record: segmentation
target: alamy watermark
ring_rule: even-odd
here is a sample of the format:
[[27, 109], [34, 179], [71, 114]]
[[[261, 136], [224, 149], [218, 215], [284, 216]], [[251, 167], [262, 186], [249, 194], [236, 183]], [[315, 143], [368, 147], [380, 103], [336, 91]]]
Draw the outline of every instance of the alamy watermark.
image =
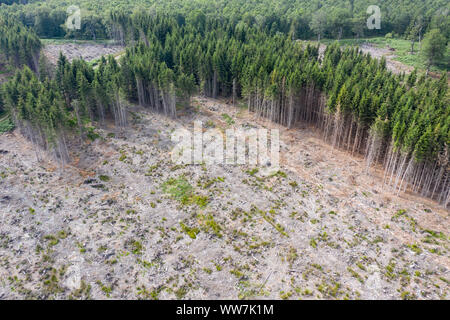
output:
[[172, 133], [171, 139], [176, 145], [172, 151], [171, 155], [172, 161], [176, 164], [197, 164], [216, 165], [220, 164], [233, 165], [243, 165], [260, 166], [266, 168], [262, 173], [271, 174], [279, 170], [280, 154], [280, 138], [278, 129], [228, 129], [224, 132], [214, 128], [203, 130], [203, 125], [201, 121], [195, 121], [193, 130], [189, 130], [185, 128], [179, 128]]
[[67, 8], [67, 14], [69, 15], [66, 21], [66, 28], [69, 30], [80, 30], [81, 28], [81, 11], [79, 7], [74, 5], [72, 5]]
[[368, 17], [367, 22], [367, 26], [369, 30], [380, 29], [381, 29], [381, 10], [379, 6], [375, 5], [370, 5], [367, 9], [367, 14], [368, 14], [372, 15]]

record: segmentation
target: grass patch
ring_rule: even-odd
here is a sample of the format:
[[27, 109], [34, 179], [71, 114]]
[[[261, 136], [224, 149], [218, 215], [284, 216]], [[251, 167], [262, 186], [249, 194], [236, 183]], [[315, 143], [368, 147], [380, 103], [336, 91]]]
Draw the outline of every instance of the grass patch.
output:
[[205, 208], [208, 203], [208, 197], [200, 195], [195, 194], [194, 188], [187, 180], [184, 176], [180, 176], [182, 177], [168, 179], [162, 186], [163, 191], [168, 194], [173, 198], [178, 201], [183, 205], [192, 205], [194, 204], [201, 208]]
[[227, 124], [229, 125], [233, 125], [235, 122], [230, 115], [229, 115], [225, 113], [224, 114], [223, 112], [222, 117]]
[[254, 168], [250, 170], [248, 170], [245, 172], [251, 176], [255, 176], [255, 173], [256, 175], [259, 171], [259, 170], [258, 168]]
[[360, 283], [364, 283], [364, 279], [355, 271], [352, 268], [348, 267], [347, 270], [352, 276], [353, 277], [357, 279]]
[[100, 174], [99, 179], [104, 182], [108, 182], [110, 181], [110, 177], [105, 175], [101, 175]]
[[220, 225], [215, 221], [213, 216], [211, 214], [205, 215], [200, 214], [198, 217], [200, 224], [205, 232], [211, 232], [215, 234], [218, 238], [222, 238], [222, 232], [221, 234], [222, 229]]
[[417, 254], [418, 254], [422, 253], [422, 249], [417, 245], [419, 244], [410, 244], [412, 245], [408, 245], [408, 246], [411, 250]]
[[289, 236], [285, 229], [281, 224], [277, 223], [276, 222], [274, 218], [273, 218], [265, 212], [254, 207], [251, 209], [251, 213], [253, 214], [257, 214], [261, 215], [263, 219], [271, 225], [282, 235], [286, 237], [290, 237]]
[[201, 231], [197, 228], [191, 228], [186, 225], [182, 222], [180, 222], [180, 226], [182, 229], [190, 238], [195, 239], [196, 239], [197, 234]]

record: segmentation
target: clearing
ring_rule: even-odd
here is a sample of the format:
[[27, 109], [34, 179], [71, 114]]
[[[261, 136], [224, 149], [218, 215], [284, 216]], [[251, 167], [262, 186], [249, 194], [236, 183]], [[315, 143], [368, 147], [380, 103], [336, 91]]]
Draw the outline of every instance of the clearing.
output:
[[[203, 299], [449, 299], [449, 212], [431, 201], [410, 195], [395, 196], [382, 186], [379, 171], [365, 173], [363, 160], [332, 149], [311, 128], [301, 127], [289, 130], [256, 117], [244, 108], [230, 106], [223, 101], [196, 97], [192, 108], [173, 120], [135, 106], [130, 113], [130, 127], [121, 133], [112, 127], [95, 130], [96, 140], [72, 153], [73, 162], [61, 176], [58, 167], [51, 159], [38, 163], [33, 147], [16, 132], [0, 136], [0, 299], [34, 298]], [[204, 126], [221, 130], [232, 127], [245, 129], [263, 127], [280, 129], [282, 162], [281, 170], [269, 177], [259, 174], [263, 168], [233, 165], [175, 165], [169, 160], [173, 145], [170, 134], [180, 127], [191, 128], [196, 120], [203, 121]]]
[[81, 58], [89, 62], [94, 61], [106, 55], [119, 55], [126, 49], [122, 46], [118, 45], [111, 41], [93, 41], [71, 40], [61, 40], [45, 39], [42, 40], [45, 45], [43, 52], [52, 64], [56, 64], [57, 61], [61, 52], [71, 61], [75, 59]]
[[[411, 55], [411, 42], [408, 40], [394, 38], [390, 39], [387, 39], [383, 37], [373, 37], [375, 38], [357, 39], [343, 39], [339, 41], [341, 46], [359, 46], [364, 53], [370, 53], [372, 57], [380, 59], [385, 56], [386, 60], [387, 68], [394, 73], [398, 74], [403, 72], [408, 74], [416, 68], [420, 71], [425, 72], [426, 68], [426, 59], [420, 52], [420, 43], [415, 43], [415, 52]], [[439, 64], [431, 67], [430, 74], [433, 78], [439, 78], [444, 70], [450, 75], [449, 67], [450, 55], [450, 47], [448, 47], [445, 56]], [[337, 41], [335, 40], [325, 39], [321, 42], [324, 50], [327, 45]], [[318, 41], [306, 41], [315, 45]]]

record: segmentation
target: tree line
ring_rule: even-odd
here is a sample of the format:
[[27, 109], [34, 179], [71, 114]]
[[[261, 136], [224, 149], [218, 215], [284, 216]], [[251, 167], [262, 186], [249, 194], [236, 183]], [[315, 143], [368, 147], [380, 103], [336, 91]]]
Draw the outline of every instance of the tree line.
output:
[[26, 65], [36, 71], [37, 71], [40, 51], [42, 46], [40, 40], [36, 34], [19, 22], [12, 18], [0, 16], [0, 55], [3, 55], [5, 59], [15, 67], [19, 68]]
[[[66, 2], [61, 0], [36, 1], [6, 0], [6, 4], [0, 9], [13, 15], [25, 25], [34, 28], [40, 37], [50, 38], [61, 37], [84, 39], [100, 39], [109, 37], [115, 30], [111, 28], [108, 11], [117, 10], [129, 16], [134, 12], [145, 12], [151, 14], [158, 14], [171, 12], [180, 19], [195, 19], [202, 15], [208, 18], [220, 18], [226, 23], [230, 23], [235, 27], [238, 23], [253, 27], [272, 35], [278, 32], [290, 34], [297, 39], [310, 39], [314, 37], [324, 37], [338, 39], [344, 37], [378, 36], [392, 33], [407, 38], [413, 36], [417, 38], [429, 30], [438, 28], [447, 34], [445, 38], [449, 39], [449, 31], [448, 14], [450, 6], [446, 0], [432, 0], [428, 1], [412, 0], [282, 0], [275, 1], [269, 0], [217, 0], [213, 1], [199, 0], [173, 0], [169, 1], [143, 0], [110, 0], [95, 1], [81, 0], [76, 2], [82, 11], [81, 30], [70, 30], [63, 27], [67, 17]], [[377, 5], [381, 8], [382, 28], [378, 30], [367, 30], [366, 23], [368, 17], [367, 8], [371, 5]]]

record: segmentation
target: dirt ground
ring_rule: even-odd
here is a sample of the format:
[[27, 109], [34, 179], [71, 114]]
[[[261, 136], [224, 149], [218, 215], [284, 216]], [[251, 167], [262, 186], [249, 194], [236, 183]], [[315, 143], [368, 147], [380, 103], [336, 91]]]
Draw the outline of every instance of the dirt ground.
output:
[[[333, 149], [309, 128], [286, 129], [255, 117], [244, 109], [232, 107], [221, 101], [198, 97], [193, 100], [194, 109], [181, 115], [175, 120], [135, 107], [130, 114], [131, 126], [121, 133], [110, 127], [96, 130], [99, 138], [81, 148], [72, 149], [72, 162], [62, 174], [51, 158], [37, 163], [34, 148], [17, 133], [0, 135], [0, 299], [36, 298], [153, 299], [449, 299], [449, 212], [433, 202], [410, 195], [396, 196], [383, 187], [377, 171], [365, 172], [362, 160]], [[250, 166], [228, 165], [175, 165], [169, 160], [173, 145], [170, 134], [179, 127], [190, 128], [196, 119], [217, 129], [262, 127], [279, 129], [281, 138], [281, 170], [269, 177]], [[176, 185], [174, 192], [166, 188]]]
[[104, 55], [116, 54], [124, 50], [123, 46], [105, 44], [77, 43], [67, 43], [63, 44], [50, 44], [45, 46], [43, 50], [44, 53], [51, 63], [56, 64], [61, 51], [68, 59], [70, 62], [74, 59], [81, 58], [87, 61], [95, 60], [99, 58]]

